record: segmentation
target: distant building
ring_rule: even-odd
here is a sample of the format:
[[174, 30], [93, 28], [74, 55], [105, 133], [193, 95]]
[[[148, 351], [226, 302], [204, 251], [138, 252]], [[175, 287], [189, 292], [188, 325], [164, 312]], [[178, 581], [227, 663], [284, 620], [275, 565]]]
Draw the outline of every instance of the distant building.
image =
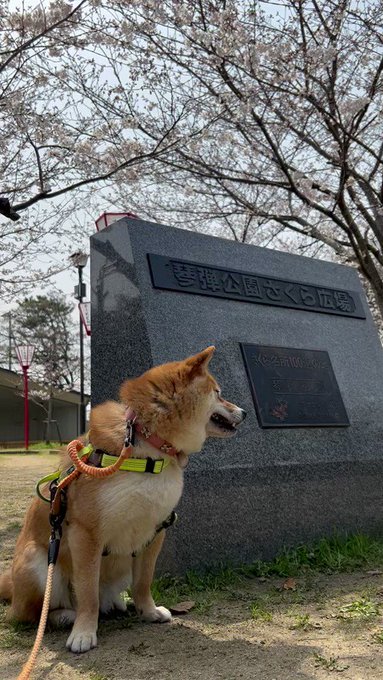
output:
[[[15, 372], [0, 367], [0, 445], [21, 445], [24, 441], [24, 405], [22, 376]], [[70, 391], [55, 390], [53, 398], [52, 419], [49, 436], [52, 441], [58, 441], [61, 436], [62, 442], [68, 442], [79, 435], [80, 411], [80, 393], [74, 390]], [[30, 379], [29, 384], [32, 399], [29, 399], [29, 438], [31, 443], [44, 440], [47, 426], [47, 403], [37, 396], [42, 387]], [[89, 395], [85, 395], [87, 404], [90, 400]]]

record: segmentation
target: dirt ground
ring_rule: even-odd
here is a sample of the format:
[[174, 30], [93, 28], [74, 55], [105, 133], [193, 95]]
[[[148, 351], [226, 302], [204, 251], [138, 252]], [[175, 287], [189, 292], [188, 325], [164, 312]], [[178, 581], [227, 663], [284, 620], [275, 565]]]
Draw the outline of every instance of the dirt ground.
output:
[[[182, 680], [238, 680], [318, 680], [338, 675], [345, 680], [383, 680], [383, 573], [378, 569], [350, 574], [327, 575], [310, 573], [295, 579], [274, 579], [246, 578], [229, 583], [220, 591], [204, 591], [190, 594], [197, 604], [188, 614], [174, 618], [171, 624], [156, 625], [140, 623], [131, 610], [119, 619], [101, 621], [97, 648], [83, 655], [73, 655], [65, 650], [66, 631], [46, 633], [33, 678], [59, 680]], [[0, 571], [10, 561], [15, 539], [37, 478], [54, 468], [56, 460], [52, 455], [0, 456]], [[5, 621], [5, 607], [0, 608], [0, 679], [14, 680], [26, 660], [34, 638], [34, 631], [11, 627]]]

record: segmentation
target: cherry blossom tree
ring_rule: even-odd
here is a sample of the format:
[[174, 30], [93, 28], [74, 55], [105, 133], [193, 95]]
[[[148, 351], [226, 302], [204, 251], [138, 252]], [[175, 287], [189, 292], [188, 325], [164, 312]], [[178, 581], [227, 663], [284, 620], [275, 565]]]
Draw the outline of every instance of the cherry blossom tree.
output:
[[299, 249], [310, 254], [333, 254], [340, 261], [355, 264], [371, 286], [381, 312], [383, 308], [383, 240], [382, 123], [383, 17], [379, 0], [286, 0], [279, 2], [166, 0], [162, 2], [134, 0], [115, 4], [114, 12], [124, 17], [126, 38], [130, 43], [130, 64], [152, 92], [149, 120], [139, 119], [143, 133], [158, 140], [165, 124], [174, 124], [173, 139], [179, 140], [155, 165], [151, 183], [152, 206], [174, 216], [187, 225], [208, 230], [219, 224], [233, 238]]
[[[61, 2], [16, 14], [6, 10], [5, 47], [2, 51], [5, 76], [1, 99], [6, 127], [1, 139], [3, 172], [2, 194], [19, 213], [37, 205], [43, 206], [42, 224], [52, 206], [60, 213], [60, 202], [65, 195], [68, 210], [105, 199], [143, 215], [240, 240], [336, 259], [357, 266], [383, 311], [382, 54], [383, 17], [378, 0], [241, 0], [85, 0], [69, 5]], [[23, 216], [23, 229], [32, 228]], [[53, 249], [55, 232], [49, 242]]]
[[41, 2], [30, 7], [0, 0], [0, 294], [9, 299], [9, 294], [23, 291], [69, 265], [63, 254], [73, 250], [73, 243], [84, 237], [83, 217], [86, 209], [97, 204], [95, 186], [106, 186], [117, 173], [124, 171], [125, 181], [136, 177], [136, 167], [144, 169], [147, 162], [165, 152], [173, 143], [166, 137], [170, 129], [155, 138], [141, 133], [131, 112], [126, 109], [123, 116], [113, 111], [113, 99], [119, 96], [114, 90], [119, 87], [114, 76], [113, 47], [108, 45], [116, 21], [96, 2], [89, 0]]

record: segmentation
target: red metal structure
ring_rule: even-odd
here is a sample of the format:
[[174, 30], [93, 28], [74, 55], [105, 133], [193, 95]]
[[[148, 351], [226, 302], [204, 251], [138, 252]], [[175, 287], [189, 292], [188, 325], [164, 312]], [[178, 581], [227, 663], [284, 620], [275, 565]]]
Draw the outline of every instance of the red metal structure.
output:
[[114, 222], [124, 217], [139, 218], [136, 214], [129, 212], [103, 212], [95, 221], [97, 231], [100, 231], [109, 226]]
[[33, 345], [27, 344], [29, 345], [19, 345], [15, 347], [18, 359], [23, 372], [24, 384], [24, 433], [25, 449], [28, 450], [29, 446], [29, 412], [28, 389], [28, 370], [32, 362], [35, 349]]

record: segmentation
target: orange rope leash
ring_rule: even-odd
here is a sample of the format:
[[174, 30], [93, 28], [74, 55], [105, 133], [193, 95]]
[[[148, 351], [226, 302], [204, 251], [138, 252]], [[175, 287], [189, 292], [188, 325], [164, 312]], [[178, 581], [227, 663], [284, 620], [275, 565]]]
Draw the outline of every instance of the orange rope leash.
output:
[[84, 444], [79, 440], [73, 440], [68, 444], [67, 449], [69, 455], [76, 468], [75, 470], [66, 477], [58, 484], [56, 493], [52, 508], [53, 513], [57, 515], [61, 498], [60, 497], [60, 491], [68, 486], [83, 473], [96, 478], [104, 478], [116, 472], [121, 466], [124, 460], [131, 456], [132, 447], [123, 447], [119, 457], [114, 464], [105, 468], [96, 468], [85, 463], [83, 461], [77, 454], [84, 448]]
[[[85, 463], [79, 458], [78, 453], [84, 446], [80, 440], [74, 440], [69, 443], [67, 448], [69, 456], [76, 467], [76, 470], [72, 474], [78, 471], [97, 478], [104, 478], [118, 471], [124, 460], [130, 457], [132, 450], [132, 446], [122, 448], [120, 455], [113, 465], [103, 468], [96, 468]], [[58, 489], [62, 488], [63, 481], [58, 485]]]
[[[54, 514], [58, 512], [61, 499], [60, 490], [64, 489], [82, 473], [98, 478], [104, 478], [111, 475], [119, 469], [125, 459], [129, 458], [132, 450], [131, 446], [122, 448], [120, 455], [114, 464], [105, 468], [96, 468], [85, 463], [79, 458], [78, 453], [84, 448], [84, 444], [79, 440], [74, 440], [68, 444], [67, 449], [69, 455], [76, 468], [75, 470], [66, 477], [58, 484], [57, 489], [51, 510]], [[47, 579], [42, 609], [38, 628], [33, 648], [27, 661], [17, 679], [18, 680], [29, 680], [32, 671], [42, 642], [49, 612], [49, 607], [52, 588], [54, 568], [55, 564], [53, 563], [48, 565]]]
[[54, 564], [49, 564], [48, 570], [43, 604], [38, 628], [33, 648], [27, 661], [19, 675], [17, 680], [29, 680], [32, 671], [43, 639], [44, 634], [49, 611], [49, 607], [53, 580]]

